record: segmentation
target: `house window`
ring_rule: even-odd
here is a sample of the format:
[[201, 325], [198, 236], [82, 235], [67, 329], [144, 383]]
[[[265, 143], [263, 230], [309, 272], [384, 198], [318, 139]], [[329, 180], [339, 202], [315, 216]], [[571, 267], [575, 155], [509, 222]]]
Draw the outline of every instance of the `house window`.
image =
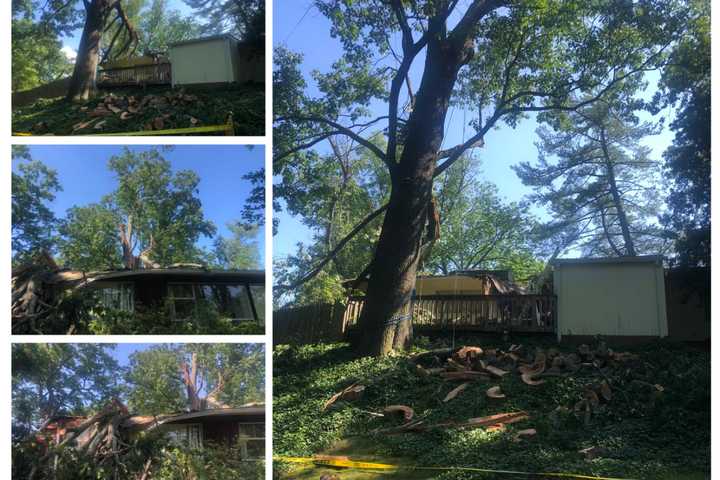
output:
[[[168, 284], [168, 297], [173, 318], [177, 321], [185, 321], [195, 318], [197, 309], [200, 303], [210, 307], [222, 317], [236, 321], [255, 321], [257, 311], [257, 319], [260, 323], [264, 323], [264, 286], [258, 285], [249, 286], [242, 284]], [[252, 299], [250, 294], [252, 290]]]
[[101, 288], [97, 291], [100, 303], [107, 309], [129, 312], [134, 312], [134, 285], [131, 283], [121, 283]]
[[201, 449], [203, 446], [203, 433], [202, 424], [181, 424], [177, 425], [172, 425], [168, 430], [167, 434], [171, 442], [176, 445], [186, 447], [193, 449]]
[[239, 423], [238, 444], [241, 454], [241, 459], [263, 459], [265, 454], [265, 427], [264, 423]]
[[200, 294], [200, 298], [214, 305], [221, 316], [234, 320], [241, 321], [253, 321], [255, 320], [246, 285], [224, 284], [206, 284], [199, 286]]

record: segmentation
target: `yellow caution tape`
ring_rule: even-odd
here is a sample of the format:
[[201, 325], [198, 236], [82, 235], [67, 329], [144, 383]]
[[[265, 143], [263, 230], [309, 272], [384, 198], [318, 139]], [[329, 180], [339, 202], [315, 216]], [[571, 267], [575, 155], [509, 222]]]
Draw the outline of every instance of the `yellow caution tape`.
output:
[[539, 476], [565, 478], [570, 478], [588, 480], [632, 480], [623, 478], [590, 476], [570, 473], [548, 472], [540, 472], [542, 473], [505, 470], [486, 469], [473, 467], [428, 467], [395, 465], [389, 464], [365, 462], [361, 462], [343, 459], [304, 457], [296, 457], [276, 456], [273, 460], [289, 463], [294, 463], [324, 465], [333, 467], [368, 470], [398, 470], [402, 469], [415, 470], [458, 471], [512, 475]]
[[[89, 136], [143, 136], [166, 135], [170, 135], [177, 134], [182, 135], [198, 133], [226, 132], [227, 135], [233, 135], [233, 133], [228, 133], [232, 130], [226, 125], [219, 125], [217, 126], [208, 126], [185, 128], [176, 129], [156, 130], [125, 132], [119, 132], [96, 134], [86, 135]], [[20, 132], [14, 132], [13, 136], [32, 136], [32, 133]]]
[[91, 136], [137, 136], [160, 135], [168, 135], [179, 134], [181, 135], [197, 133], [207, 133], [223, 131], [228, 132], [228, 125], [219, 125], [217, 126], [208, 126], [185, 128], [175, 129], [139, 131], [120, 133], [113, 133], [95, 134]]
[[[222, 125], [193, 127], [174, 129], [138, 131], [117, 133], [118, 132], [87, 135], [88, 136], [144, 136], [167, 135], [171, 135], [175, 134], [179, 135], [220, 132], [221, 131], [230, 136], [234, 135], [234, 125], [232, 119], [232, 115], [229, 115], [226, 123]], [[13, 136], [32, 136], [32, 133], [22, 132], [13, 132]]]

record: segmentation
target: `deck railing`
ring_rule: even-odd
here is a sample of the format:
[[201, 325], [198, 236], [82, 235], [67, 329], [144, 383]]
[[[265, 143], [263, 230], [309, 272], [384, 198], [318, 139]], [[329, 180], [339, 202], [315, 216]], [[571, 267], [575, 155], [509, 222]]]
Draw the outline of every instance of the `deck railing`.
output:
[[98, 84], [102, 86], [123, 86], [146, 85], [171, 84], [171, 63], [158, 63], [154, 64], [105, 69], [99, 71]]
[[[505, 330], [520, 332], [554, 332], [556, 323], [556, 297], [552, 295], [425, 295], [415, 297], [412, 302], [412, 314], [413, 326], [419, 329], [436, 330], [455, 328], [465, 330], [493, 332]], [[354, 327], [361, 313], [364, 305], [364, 297], [351, 297], [348, 302], [343, 320], [345, 329]]]

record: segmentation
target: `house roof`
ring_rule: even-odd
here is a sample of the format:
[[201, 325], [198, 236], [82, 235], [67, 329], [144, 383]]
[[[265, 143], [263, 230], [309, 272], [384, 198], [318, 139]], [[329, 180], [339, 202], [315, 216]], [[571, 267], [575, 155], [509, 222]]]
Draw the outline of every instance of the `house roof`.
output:
[[158, 268], [156, 269], [123, 270], [104, 272], [98, 274], [93, 278], [93, 282], [98, 282], [112, 280], [124, 279], [128, 280], [154, 276], [193, 278], [199, 280], [243, 280], [253, 282], [264, 283], [265, 279], [265, 274], [264, 270], [212, 270], [201, 268]]
[[173, 423], [190, 419], [196, 419], [214, 417], [239, 416], [264, 415], [265, 411], [265, 406], [264, 405], [259, 405], [236, 408], [213, 409], [187, 413], [177, 415], [164, 419], [159, 422], [161, 424]]
[[236, 37], [228, 33], [224, 33], [226, 34], [221, 34], [185, 40], [176, 42], [169, 44], [169, 48], [180, 46], [197, 43], [201, 43], [227, 39], [235, 41], [239, 41]]
[[606, 257], [590, 258], [573, 258], [555, 259], [552, 263], [556, 265], [593, 264], [620, 264], [643, 263], [654, 263], [662, 265], [663, 257], [659, 255], [647, 255], [645, 256]]
[[134, 415], [126, 419], [123, 423], [124, 428], [138, 428], [144, 430], [149, 430], [166, 424], [170, 424], [192, 419], [200, 419], [229, 417], [256, 416], [265, 414], [265, 406], [262, 402], [258, 404], [249, 404], [241, 407], [233, 408], [211, 409], [192, 412], [186, 412], [161, 415]]

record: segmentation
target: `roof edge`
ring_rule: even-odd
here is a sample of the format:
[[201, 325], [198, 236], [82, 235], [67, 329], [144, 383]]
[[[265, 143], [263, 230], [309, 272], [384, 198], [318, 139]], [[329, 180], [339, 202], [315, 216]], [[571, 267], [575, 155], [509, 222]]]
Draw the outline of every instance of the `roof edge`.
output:
[[212, 41], [230, 39], [239, 42], [241, 41], [236, 37], [230, 33], [223, 33], [221, 34], [213, 35], [204, 37], [200, 37], [192, 39], [184, 40], [168, 44], [168, 48], [190, 44], [197, 43], [208, 42]]
[[643, 263], [654, 263], [662, 265], [663, 259], [663, 255], [646, 255], [642, 256], [607, 257], [581, 258], [570, 258], [556, 259], [552, 261], [552, 265], [592, 264], [620, 264]]

